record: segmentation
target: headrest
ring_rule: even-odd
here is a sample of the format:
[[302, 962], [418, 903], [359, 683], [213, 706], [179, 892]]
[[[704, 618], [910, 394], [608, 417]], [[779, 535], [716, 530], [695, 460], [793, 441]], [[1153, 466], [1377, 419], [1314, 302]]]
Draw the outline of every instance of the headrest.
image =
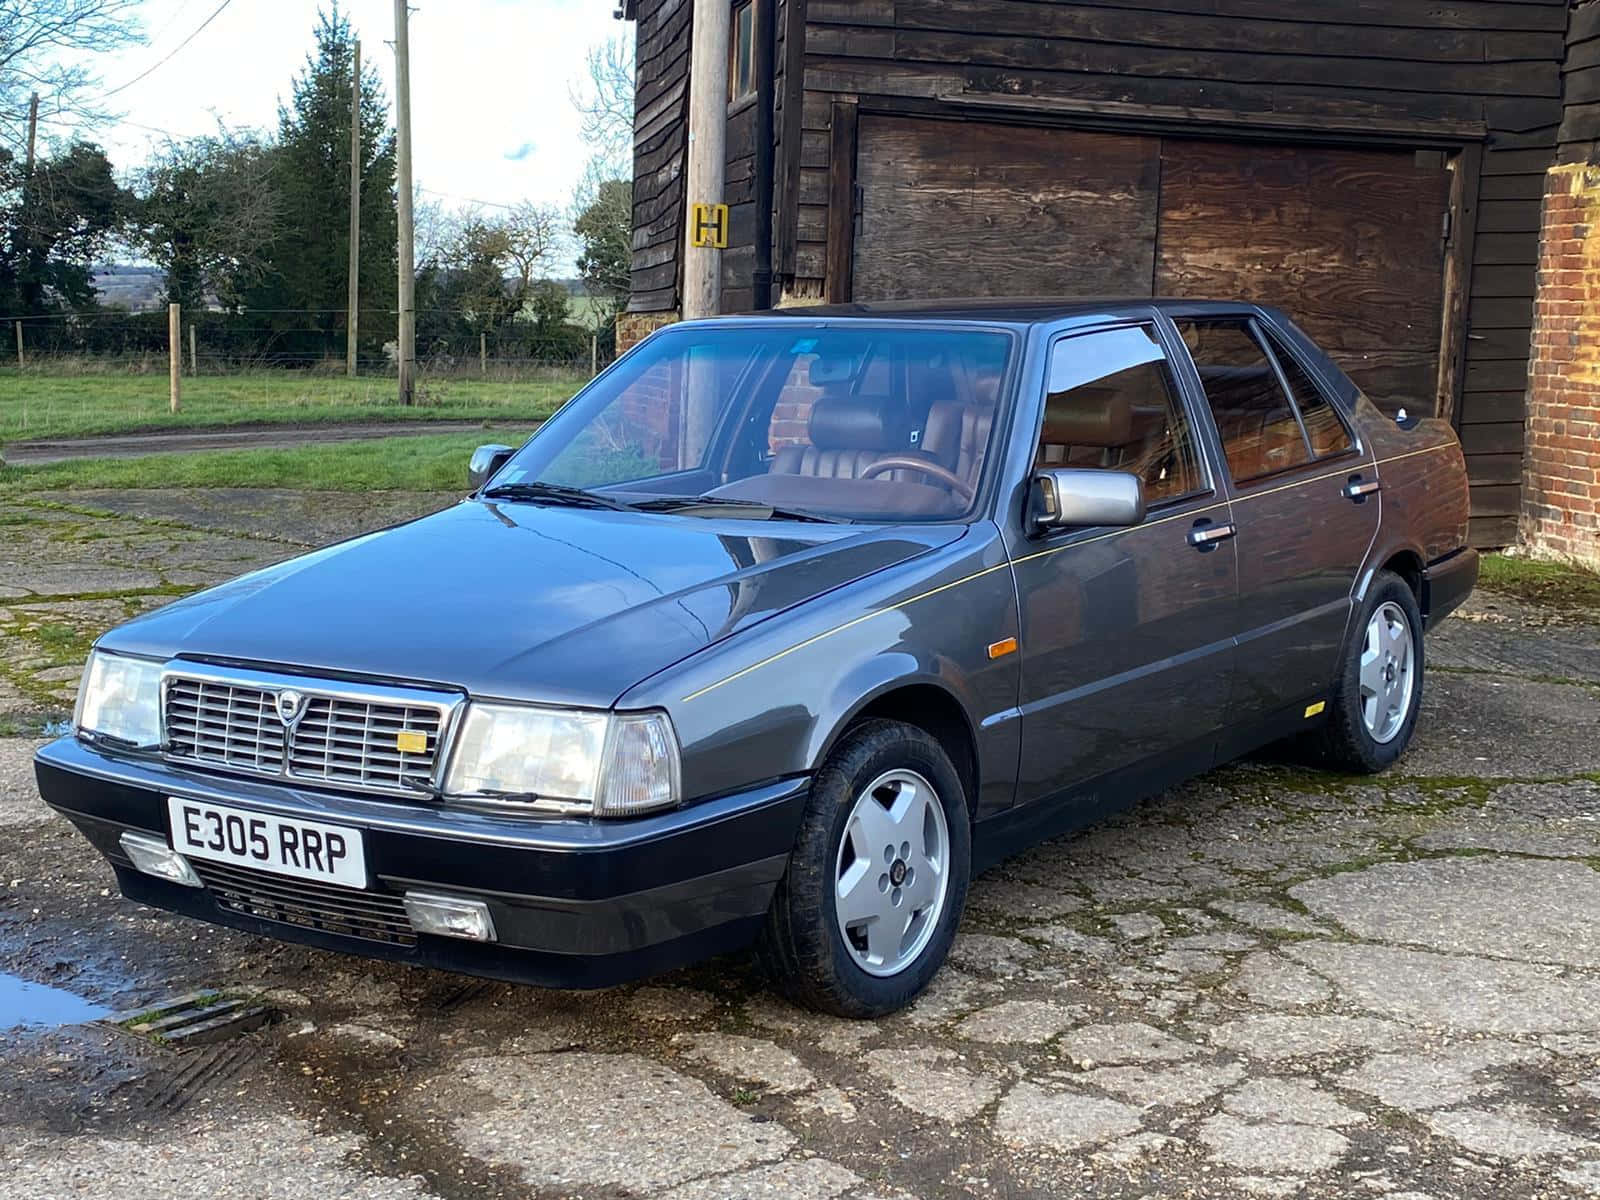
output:
[[1125, 445], [1133, 440], [1131, 399], [1125, 391], [1100, 392], [1080, 387], [1061, 399], [1053, 398], [1047, 403], [1041, 439], [1042, 444], [1084, 447], [1113, 447]]
[[887, 396], [825, 395], [813, 402], [809, 421], [810, 439], [813, 446], [820, 450], [894, 451], [907, 449], [909, 445], [909, 430], [903, 414]]

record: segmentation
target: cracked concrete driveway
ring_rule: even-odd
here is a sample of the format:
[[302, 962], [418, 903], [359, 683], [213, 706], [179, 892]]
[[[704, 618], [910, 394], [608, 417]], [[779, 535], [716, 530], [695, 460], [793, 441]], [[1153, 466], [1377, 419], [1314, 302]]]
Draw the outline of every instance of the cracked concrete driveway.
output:
[[166, 493], [32, 497], [0, 505], [0, 709], [17, 735], [0, 742], [0, 970], [123, 1010], [206, 987], [258, 991], [284, 1015], [276, 1024], [215, 1047], [177, 1052], [98, 1024], [0, 1033], [0, 1196], [80, 1196], [848, 1198], [989, 1196], [1583, 1197], [1600, 1193], [1600, 620], [1483, 594], [1428, 639], [1432, 671], [1414, 753], [1380, 779], [1336, 779], [1267, 760], [1222, 769], [1080, 836], [1048, 844], [978, 879], [950, 966], [913, 1010], [873, 1025], [818, 1018], [775, 1000], [746, 961], [730, 958], [635, 987], [591, 994], [550, 993], [341, 958], [191, 924], [120, 900], [105, 865], [34, 796], [28, 764], [38, 720], [68, 702], [83, 649], [101, 627], [180, 592], [325, 539], [429, 507], [441, 498]]

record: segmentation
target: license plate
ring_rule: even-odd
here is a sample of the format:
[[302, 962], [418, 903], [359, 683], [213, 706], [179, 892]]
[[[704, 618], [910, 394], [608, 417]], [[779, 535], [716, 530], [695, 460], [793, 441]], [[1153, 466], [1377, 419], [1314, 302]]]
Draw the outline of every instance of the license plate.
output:
[[297, 818], [286, 818], [178, 797], [167, 798], [173, 850], [185, 855], [290, 876], [359, 889], [368, 885], [361, 831]]

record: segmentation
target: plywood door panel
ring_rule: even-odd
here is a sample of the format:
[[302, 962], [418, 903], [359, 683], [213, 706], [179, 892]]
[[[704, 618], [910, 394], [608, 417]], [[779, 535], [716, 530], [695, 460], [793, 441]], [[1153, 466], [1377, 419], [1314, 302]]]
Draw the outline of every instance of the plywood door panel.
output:
[[1449, 204], [1450, 172], [1438, 166], [1420, 167], [1408, 152], [1316, 147], [1276, 147], [1168, 139], [1164, 142], [1156, 289], [1160, 295], [1254, 300], [1283, 307], [1341, 363], [1380, 407], [1432, 410], [1438, 377], [1445, 260], [1443, 221]]
[[1153, 275], [1160, 144], [1156, 138], [898, 117], [861, 117], [856, 177], [861, 190], [861, 217], [855, 240], [854, 298], [860, 300], [952, 296], [1054, 295], [1059, 296], [1148, 295]]

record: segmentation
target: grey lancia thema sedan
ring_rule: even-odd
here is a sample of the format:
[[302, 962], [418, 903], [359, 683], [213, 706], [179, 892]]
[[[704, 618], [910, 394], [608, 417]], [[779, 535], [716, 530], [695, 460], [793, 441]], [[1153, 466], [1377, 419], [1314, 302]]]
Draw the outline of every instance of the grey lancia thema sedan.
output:
[[1283, 738], [1341, 771], [1380, 771], [1410, 741], [1423, 690], [1424, 632], [1466, 598], [1476, 580], [1461, 449], [1446, 423], [1384, 416], [1282, 313], [1243, 303], [1013, 301], [925, 306], [855, 306], [682, 324], [655, 334], [578, 394], [519, 450], [485, 446], [472, 460], [470, 497], [432, 516], [348, 541], [180, 600], [105, 634], [88, 661], [72, 734], [38, 752], [40, 791], [109, 858], [126, 897], [215, 923], [333, 949], [550, 986], [599, 987], [755, 943], [782, 986], [801, 1002], [845, 1016], [883, 1015], [916, 998], [946, 958], [974, 871], [1215, 765]]

